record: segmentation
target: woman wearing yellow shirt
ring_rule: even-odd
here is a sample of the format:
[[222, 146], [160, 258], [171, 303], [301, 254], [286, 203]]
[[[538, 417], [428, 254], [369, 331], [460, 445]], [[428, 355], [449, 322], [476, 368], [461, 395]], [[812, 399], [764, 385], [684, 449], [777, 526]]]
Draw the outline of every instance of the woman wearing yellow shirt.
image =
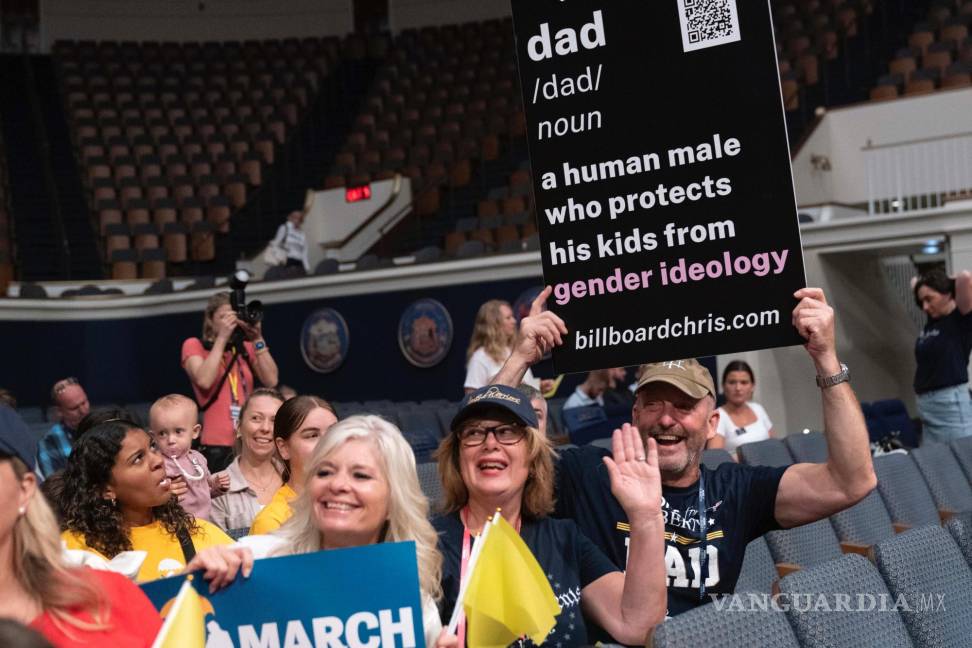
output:
[[298, 396], [287, 401], [278, 409], [274, 423], [273, 434], [276, 450], [287, 466], [283, 474], [284, 484], [274, 495], [270, 503], [257, 514], [250, 530], [250, 535], [267, 534], [279, 528], [292, 515], [291, 504], [301, 493], [305, 479], [305, 468], [319, 439], [337, 420], [333, 407], [325, 400], [312, 396]]
[[97, 425], [82, 436], [73, 449], [64, 474], [61, 508], [63, 513], [63, 539], [67, 548], [91, 551], [108, 560], [125, 551], [145, 551], [146, 555], [137, 574], [137, 581], [152, 580], [180, 572], [196, 553], [208, 548], [232, 543], [231, 538], [213, 524], [186, 513], [171, 492], [162, 457], [153, 438], [133, 421], [115, 420]]

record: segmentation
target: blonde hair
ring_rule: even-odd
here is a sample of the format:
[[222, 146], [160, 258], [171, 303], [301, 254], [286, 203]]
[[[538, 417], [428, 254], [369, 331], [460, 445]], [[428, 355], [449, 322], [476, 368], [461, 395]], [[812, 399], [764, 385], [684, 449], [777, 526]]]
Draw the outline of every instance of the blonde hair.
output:
[[199, 415], [198, 406], [195, 401], [182, 394], [177, 394], [173, 393], [158, 398], [151, 406], [149, 412], [149, 424], [151, 428], [152, 413], [158, 409], [169, 408], [175, 408], [181, 406], [192, 408], [193, 416], [193, 420], [198, 423]]
[[[13, 574], [19, 584], [30, 597], [40, 602], [43, 610], [51, 615], [53, 622], [66, 633], [71, 634], [65, 626], [84, 631], [96, 631], [108, 627], [108, 605], [100, 588], [81, 575], [82, 571], [71, 568], [64, 562], [58, 525], [54, 514], [39, 489], [33, 493], [13, 528]], [[22, 481], [30, 471], [21, 460], [11, 457], [5, 459], [11, 466], [18, 480]], [[93, 622], [81, 620], [75, 614], [80, 608], [91, 615]]]
[[230, 292], [219, 292], [210, 297], [205, 308], [202, 327], [202, 341], [211, 341], [215, 339], [215, 329], [213, 323], [213, 318], [215, 313], [221, 306], [230, 304]]
[[[548, 438], [533, 427], [526, 427], [526, 435], [524, 441], [527, 445], [527, 457], [529, 472], [523, 493], [522, 510], [524, 517], [538, 519], [550, 514], [554, 509], [554, 485], [555, 475], [554, 464], [555, 452]], [[442, 482], [444, 498], [442, 507], [445, 512], [459, 511], [468, 503], [469, 493], [461, 473], [459, 462], [459, 454], [461, 446], [456, 433], [452, 432], [443, 439], [434, 455]]]
[[502, 307], [511, 308], [508, 302], [501, 300], [490, 300], [481, 305], [475, 318], [474, 327], [467, 353], [467, 363], [478, 348], [483, 348], [492, 359], [498, 362], [503, 362], [510, 350], [515, 339], [515, 335], [509, 335], [504, 331], [502, 319]]
[[350, 417], [334, 424], [318, 442], [308, 464], [303, 492], [292, 504], [293, 515], [276, 533], [286, 541], [286, 548], [277, 553], [290, 554], [308, 553], [322, 549], [322, 533], [316, 524], [312, 509], [313, 505], [309, 487], [321, 464], [336, 450], [349, 441], [357, 439], [369, 441], [377, 451], [380, 466], [389, 485], [388, 518], [382, 542], [414, 541], [416, 545], [418, 572], [421, 590], [437, 601], [441, 598], [441, 570], [442, 558], [437, 548], [437, 534], [428, 519], [429, 503], [419, 484], [413, 451], [396, 426], [377, 416], [360, 415]]

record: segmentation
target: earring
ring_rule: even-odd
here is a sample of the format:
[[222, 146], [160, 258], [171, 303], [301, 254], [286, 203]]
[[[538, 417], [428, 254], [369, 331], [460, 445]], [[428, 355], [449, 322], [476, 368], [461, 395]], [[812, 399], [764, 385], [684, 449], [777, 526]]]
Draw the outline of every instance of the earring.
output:
[[18, 514], [22, 516], [23, 515], [26, 513], [26, 507], [24, 506], [20, 506], [18, 509]]

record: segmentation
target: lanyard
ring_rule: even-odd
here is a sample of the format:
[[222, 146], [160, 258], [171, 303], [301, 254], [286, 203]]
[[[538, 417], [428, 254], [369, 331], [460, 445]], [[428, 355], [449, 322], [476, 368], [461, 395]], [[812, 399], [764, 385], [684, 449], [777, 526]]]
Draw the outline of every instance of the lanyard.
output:
[[700, 469], [698, 493], [698, 498], [700, 538], [701, 545], [699, 579], [700, 579], [699, 594], [700, 601], [703, 601], [705, 597], [705, 587], [707, 559], [707, 535], [708, 521], [706, 507], [704, 477]]
[[[246, 378], [242, 368], [238, 362], [236, 366], [231, 369], [227, 377], [230, 385], [231, 397], [232, 404], [236, 405], [240, 404], [245, 400], [247, 388]], [[235, 360], [237, 351], [234, 349], [232, 353]]]

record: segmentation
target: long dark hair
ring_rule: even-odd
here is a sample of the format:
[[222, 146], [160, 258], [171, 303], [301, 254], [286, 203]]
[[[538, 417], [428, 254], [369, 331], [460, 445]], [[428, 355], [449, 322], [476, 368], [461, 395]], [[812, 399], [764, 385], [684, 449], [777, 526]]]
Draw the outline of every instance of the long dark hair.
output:
[[949, 277], [942, 268], [935, 268], [922, 274], [914, 285], [913, 292], [916, 303], [920, 309], [921, 305], [918, 295], [919, 289], [924, 286], [929, 288], [939, 293], [948, 295], [954, 299], [955, 293], [955, 280]]
[[[78, 440], [69, 458], [63, 477], [63, 489], [61, 497], [62, 528], [82, 535], [87, 546], [110, 558], [121, 552], [133, 549], [121, 508], [103, 497], [104, 490], [111, 477], [111, 471], [126, 435], [132, 430], [147, 434], [139, 425], [130, 420], [112, 420], [94, 426]], [[183, 510], [176, 498], [172, 497], [165, 504], [152, 508], [153, 516], [174, 537], [181, 533], [190, 534], [198, 529], [195, 518]]]
[[741, 371], [747, 373], [752, 383], [755, 384], [755, 380], [754, 373], [750, 365], [746, 362], [742, 360], [733, 360], [728, 363], [724, 369], [722, 377], [722, 384], [726, 382], [729, 373]]
[[[317, 408], [326, 409], [336, 416], [333, 406], [326, 400], [313, 396], [304, 395], [292, 398], [284, 402], [278, 410], [275, 418], [273, 434], [274, 439], [279, 438], [286, 441], [297, 431], [304, 422], [311, 411]], [[282, 476], [283, 482], [287, 484], [291, 475], [290, 462], [281, 458], [286, 467]]]

